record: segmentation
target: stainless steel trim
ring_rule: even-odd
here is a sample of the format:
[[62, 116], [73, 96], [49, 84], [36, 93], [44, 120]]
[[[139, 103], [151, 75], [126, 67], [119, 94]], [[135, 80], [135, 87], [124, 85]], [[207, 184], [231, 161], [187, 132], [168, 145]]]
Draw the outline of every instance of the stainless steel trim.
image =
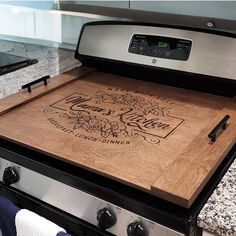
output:
[[[225, 78], [233, 80], [236, 80], [236, 53], [236, 39], [218, 35], [192, 31], [167, 28], [146, 26], [128, 25], [90, 25], [85, 28], [82, 36], [79, 48], [79, 54], [108, 59], [116, 60], [150, 66], [176, 70], [194, 73]], [[183, 61], [157, 58], [157, 62], [153, 64], [154, 57], [134, 54], [128, 52], [128, 47], [133, 34], [141, 34], [165, 36], [170, 37], [187, 39], [192, 41], [192, 47], [189, 59], [187, 61]]]
[[96, 215], [98, 210], [104, 207], [110, 208], [117, 216], [117, 224], [107, 231], [119, 236], [127, 236], [126, 229], [129, 223], [137, 220], [142, 222], [149, 233], [149, 236], [155, 236], [159, 235], [164, 236], [183, 236], [185, 235], [149, 220], [143, 217], [138, 215], [91, 195], [57, 181], [53, 179], [40, 174], [19, 165], [10, 162], [0, 157], [0, 179], [2, 182], [2, 176], [5, 168], [13, 165], [18, 172], [20, 177], [20, 181], [11, 186], [22, 191], [41, 200], [65, 211], [92, 224], [97, 225]]

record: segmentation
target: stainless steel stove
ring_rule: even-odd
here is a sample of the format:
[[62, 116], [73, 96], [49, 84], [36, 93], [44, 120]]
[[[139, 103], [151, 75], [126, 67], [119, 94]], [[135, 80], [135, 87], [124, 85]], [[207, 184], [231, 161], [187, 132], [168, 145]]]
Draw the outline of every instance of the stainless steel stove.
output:
[[[236, 156], [236, 145], [232, 147], [189, 209], [152, 195], [146, 192], [89, 170], [55, 158], [44, 152], [40, 152], [27, 146], [12, 142], [6, 138], [0, 137], [0, 194], [10, 199], [21, 207], [35, 211], [65, 228], [73, 235], [93, 236], [98, 235], [139, 236], [179, 236], [183, 235], [196, 236], [201, 235], [201, 231], [196, 224], [197, 216], [200, 210]], [[98, 22], [85, 24], [82, 30], [75, 56], [85, 66], [89, 66], [98, 70], [115, 74], [124, 75], [128, 77], [197, 90], [228, 97], [236, 96], [236, 73], [234, 52], [236, 48], [236, 40], [234, 35], [209, 32], [191, 29], [134, 23], [122, 22]]]

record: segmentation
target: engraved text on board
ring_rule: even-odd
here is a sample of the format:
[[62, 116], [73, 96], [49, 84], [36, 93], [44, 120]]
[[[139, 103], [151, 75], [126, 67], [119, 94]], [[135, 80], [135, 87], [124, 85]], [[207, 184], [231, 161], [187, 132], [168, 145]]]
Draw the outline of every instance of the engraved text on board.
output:
[[174, 105], [174, 102], [163, 97], [159, 97], [150, 95], [144, 95], [140, 93], [121, 90], [119, 89], [109, 88], [106, 90], [98, 91], [93, 95], [89, 95], [85, 93], [74, 93], [67, 96], [60, 100], [55, 102], [48, 107], [44, 111], [50, 123], [57, 128], [66, 133], [85, 140], [114, 144], [130, 144], [134, 139], [141, 138], [146, 142], [153, 144], [158, 144], [163, 139], [165, 139], [173, 133], [184, 121], [183, 119], [172, 115], [170, 107]]

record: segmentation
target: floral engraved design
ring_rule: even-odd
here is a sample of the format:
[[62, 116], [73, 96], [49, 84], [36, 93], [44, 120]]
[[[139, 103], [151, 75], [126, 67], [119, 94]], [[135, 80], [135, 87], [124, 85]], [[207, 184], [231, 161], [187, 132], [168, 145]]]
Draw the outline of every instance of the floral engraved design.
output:
[[140, 138], [151, 144], [157, 144], [159, 143], [173, 132], [184, 120], [177, 117], [171, 116], [169, 107], [170, 101], [163, 97], [150, 97], [142, 96], [138, 93], [130, 93], [127, 91], [121, 91], [101, 90], [89, 95], [88, 95], [77, 92], [67, 96], [49, 105], [44, 111], [48, 117], [48, 121], [54, 126], [64, 132], [79, 138], [83, 138], [84, 133], [90, 133], [93, 138], [98, 142], [107, 143], [114, 142], [118, 143], [129, 142], [133, 139]]
[[128, 93], [122, 94], [110, 94], [106, 92], [102, 91], [96, 93], [95, 98], [97, 99], [97, 103], [105, 103], [118, 104], [128, 106], [140, 111], [145, 115], [152, 114], [156, 116], [166, 116], [170, 113], [168, 108], [166, 107], [162, 107], [159, 103], [155, 101], [151, 101], [137, 95], [132, 95]]
[[110, 121], [106, 118], [102, 119], [97, 118], [96, 116], [92, 116], [87, 113], [88, 112], [82, 111], [76, 113], [71, 111], [68, 113], [61, 113], [60, 117], [61, 116], [66, 118], [70, 121], [68, 122], [73, 124], [73, 130], [79, 129], [83, 129], [90, 133], [95, 132], [100, 132], [101, 136], [104, 138], [106, 138], [110, 136], [117, 138], [122, 135], [126, 137], [128, 136], [128, 132], [125, 125], [123, 123], [115, 121]]
[[120, 123], [116, 122], [118, 121], [115, 121], [111, 122], [107, 122], [105, 126], [103, 127], [102, 128], [101, 133], [102, 137], [106, 138], [110, 136], [118, 138], [121, 133], [123, 135], [126, 136], [128, 135], [128, 131], [126, 130], [126, 126], [124, 124]]
[[64, 112], [66, 113], [58, 112], [53, 112], [53, 111], [49, 109], [45, 109], [44, 112], [46, 113], [50, 113], [57, 114], [60, 118], [64, 118], [67, 119], [68, 123], [72, 124], [73, 125], [72, 129], [75, 130], [82, 129], [89, 133], [93, 133], [98, 132], [100, 133], [101, 137], [106, 138], [110, 137], [115, 138], [121, 138], [121, 136], [126, 137], [130, 137], [134, 138], [141, 137], [146, 141], [151, 144], [156, 144], [160, 143], [160, 140], [155, 138], [145, 136], [135, 131], [129, 130], [128, 132], [127, 127], [127, 126], [121, 122], [113, 121], [109, 121], [108, 119], [104, 118], [105, 119], [100, 119], [95, 116], [91, 116], [88, 112], [84, 111], [76, 112]]

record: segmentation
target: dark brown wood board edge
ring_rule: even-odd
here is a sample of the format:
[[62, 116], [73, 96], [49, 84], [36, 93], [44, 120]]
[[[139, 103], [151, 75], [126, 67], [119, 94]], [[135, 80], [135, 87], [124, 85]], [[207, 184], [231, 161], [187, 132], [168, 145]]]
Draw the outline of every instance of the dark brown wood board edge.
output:
[[[174, 161], [168, 170], [168, 174], [165, 176], [161, 175], [151, 187], [152, 194], [176, 204], [181, 206], [185, 208], [190, 208], [193, 203], [217, 168], [223, 160], [229, 151], [236, 142], [236, 98], [233, 98], [218, 114], [213, 120], [201, 133], [188, 147], [188, 150], [181, 154], [180, 161]], [[225, 114], [229, 114], [231, 117], [228, 123], [228, 127], [224, 132], [223, 130], [214, 144], [207, 136], [207, 135], [211, 128], [213, 128], [212, 124], [213, 124], [220, 120]], [[200, 151], [198, 152], [193, 148], [198, 142], [206, 142], [208, 140], [208, 145], [203, 146], [203, 143], [202, 143]], [[194, 172], [198, 175], [194, 178], [199, 178], [194, 184], [194, 180], [190, 185], [190, 181], [188, 186], [185, 184], [185, 180], [193, 178]], [[194, 163], [194, 158], [201, 153], [200, 158], [202, 159], [202, 163], [198, 166], [194, 168], [194, 166], [197, 162]], [[180, 170], [183, 165], [180, 163], [185, 162], [190, 158], [188, 165], [184, 167], [190, 169], [188, 170], [179, 172], [175, 170]], [[175, 176], [172, 180], [166, 179], [169, 175]], [[200, 173], [205, 169], [208, 174], [206, 175]], [[215, 159], [218, 152], [218, 160]], [[182, 191], [186, 191], [184, 195]], [[166, 189], [166, 183], [168, 186]]]
[[54, 91], [55, 90], [68, 84], [79, 78], [81, 78], [95, 71], [95, 70], [89, 67], [87, 67], [81, 66], [58, 75], [54, 77], [52, 77], [52, 79], [48, 84], [47, 86], [40, 86], [33, 89], [31, 93], [28, 93], [27, 90], [21, 91], [18, 92], [0, 100], [0, 116], [18, 107], [28, 103], [32, 101], [41, 97], [42, 96]]

